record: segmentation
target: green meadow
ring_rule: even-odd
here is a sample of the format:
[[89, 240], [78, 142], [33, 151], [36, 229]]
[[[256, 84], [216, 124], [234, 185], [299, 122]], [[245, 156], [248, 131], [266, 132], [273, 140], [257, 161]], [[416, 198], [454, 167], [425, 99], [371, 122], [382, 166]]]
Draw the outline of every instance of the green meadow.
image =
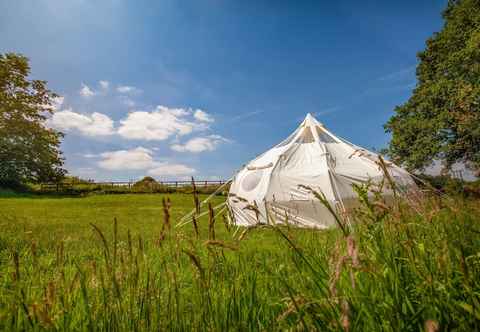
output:
[[[237, 229], [229, 224], [225, 215], [215, 214], [214, 219], [204, 216], [197, 221], [197, 232], [192, 222], [175, 228], [177, 220], [194, 207], [192, 195], [170, 194], [95, 195], [84, 197], [23, 196], [5, 195], [0, 200], [0, 329], [7, 331], [105, 331], [183, 330], [248, 331], [306, 330], [395, 331], [416, 331], [431, 328], [446, 330], [471, 331], [480, 328], [480, 205], [476, 200], [441, 198], [434, 195], [407, 201], [399, 200], [392, 206], [386, 206], [381, 200], [369, 199], [360, 192], [364, 204], [355, 212], [354, 225], [346, 234], [339, 230], [319, 231], [270, 226]], [[214, 197], [213, 204], [221, 203], [224, 197]]]

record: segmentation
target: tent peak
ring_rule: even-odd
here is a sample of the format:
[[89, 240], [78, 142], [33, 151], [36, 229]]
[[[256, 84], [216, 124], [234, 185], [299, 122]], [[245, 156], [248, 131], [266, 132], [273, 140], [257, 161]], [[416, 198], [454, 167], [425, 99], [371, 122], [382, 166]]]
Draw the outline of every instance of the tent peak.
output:
[[307, 114], [302, 124], [305, 125], [312, 126], [316, 126], [316, 125], [324, 127], [323, 126], [323, 124], [316, 119], [315, 118], [311, 113], [307, 113]]

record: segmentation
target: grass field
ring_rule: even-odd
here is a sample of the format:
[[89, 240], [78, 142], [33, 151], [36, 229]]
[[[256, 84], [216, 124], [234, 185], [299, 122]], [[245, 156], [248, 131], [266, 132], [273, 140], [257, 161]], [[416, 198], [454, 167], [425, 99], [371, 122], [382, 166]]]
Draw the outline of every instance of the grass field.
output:
[[[222, 216], [217, 216], [212, 228], [207, 217], [199, 220], [199, 236], [191, 223], [179, 228], [165, 226], [163, 195], [103, 195], [73, 198], [3, 195], [0, 204], [0, 330], [119, 330], [124, 331], [147, 330], [311, 330], [421, 330], [438, 327], [447, 330], [474, 330], [480, 328], [480, 206], [478, 201], [429, 198], [407, 205], [403, 201], [389, 208], [380, 201], [365, 201], [357, 213], [355, 230], [347, 235], [337, 230], [322, 232], [272, 226], [247, 230], [228, 230]], [[171, 194], [170, 224], [194, 207], [191, 195]], [[214, 203], [220, 203], [223, 197], [215, 197]]]

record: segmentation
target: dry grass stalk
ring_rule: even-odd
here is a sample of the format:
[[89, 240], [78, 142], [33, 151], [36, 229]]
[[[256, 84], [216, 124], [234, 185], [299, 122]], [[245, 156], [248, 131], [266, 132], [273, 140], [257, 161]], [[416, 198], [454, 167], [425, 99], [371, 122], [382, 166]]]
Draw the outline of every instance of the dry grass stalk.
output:
[[33, 264], [36, 268], [37, 264], [37, 243], [34, 241], [32, 241], [31, 244], [31, 252], [33, 263]]
[[195, 183], [193, 176], [191, 179], [192, 183], [192, 187], [193, 191], [192, 190], [194, 200], [194, 204], [196, 213], [199, 214], [200, 212], [200, 206], [197, 189]]
[[190, 259], [192, 263], [196, 268], [202, 280], [204, 280], [204, 277], [205, 275], [203, 267], [202, 267], [200, 258], [192, 252], [185, 249], [183, 249], [182, 252], [184, 252]]
[[104, 256], [107, 267], [109, 270], [110, 271], [111, 270], [110, 259], [110, 254], [107, 240], [102, 232], [97, 226], [92, 223], [90, 223], [90, 224], [101, 239], [104, 247]]
[[198, 226], [195, 216], [193, 214], [192, 218], [192, 222], [197, 239], [198, 238], [200, 237]]
[[207, 246], [216, 246], [236, 251], [239, 249], [237, 246], [230, 244], [227, 243], [223, 241], [217, 240], [208, 240], [203, 243]]
[[349, 230], [347, 227], [346, 223], [339, 217], [334, 208], [333, 208], [323, 192], [319, 192], [315, 190], [309, 186], [303, 185], [298, 185], [299, 188], [301, 188], [305, 189], [309, 191], [327, 208], [334, 218], [337, 224], [340, 228], [345, 237], [349, 234]]
[[213, 209], [211, 203], [208, 203], [209, 215], [209, 240], [215, 240], [215, 218]]
[[46, 307], [42, 308], [40, 306], [38, 303], [33, 303], [31, 306], [30, 315], [36, 318], [44, 328], [48, 328], [53, 326], [53, 322], [49, 315], [48, 311]]
[[301, 307], [307, 303], [307, 301], [304, 297], [300, 296], [296, 296], [293, 298], [287, 298], [283, 301], [287, 303], [287, 307], [285, 311], [277, 317], [277, 321], [279, 322], [285, 319], [293, 313], [298, 311], [296, 307]]
[[56, 262], [58, 268], [64, 264], [64, 242], [62, 239], [59, 244], [57, 248], [56, 255]]
[[389, 185], [393, 192], [393, 195], [396, 202], [397, 196], [397, 191], [396, 184], [392, 178], [388, 170], [388, 167], [382, 156], [379, 155], [377, 164], [379, 165], [387, 180]]
[[91, 269], [92, 273], [91, 280], [91, 284], [92, 288], [96, 288], [98, 287], [97, 274], [97, 264], [95, 260], [92, 260], [91, 263]]
[[239, 242], [243, 240], [246, 236], [249, 231], [250, 231], [251, 227], [248, 227], [244, 229], [240, 235], [238, 239]]
[[127, 230], [127, 244], [128, 248], [129, 260], [130, 264], [132, 262], [133, 254], [133, 248], [131, 234], [130, 230]]
[[222, 214], [222, 219], [224, 224], [227, 231], [228, 232], [230, 232], [230, 228], [228, 219], [226, 215], [224, 214]]
[[390, 210], [386, 203], [384, 202], [379, 201], [375, 201], [374, 200], [373, 205], [379, 209], [384, 211], [388, 211]]
[[17, 251], [13, 252], [13, 259], [14, 267], [13, 280], [15, 281], [19, 281], [20, 279], [20, 273], [19, 260], [19, 256]]
[[329, 282], [329, 290], [331, 295], [334, 299], [335, 302], [337, 298], [337, 284], [340, 278], [341, 273], [344, 265], [345, 264], [346, 256], [341, 256], [336, 262], [334, 269], [333, 274]]
[[342, 299], [341, 310], [341, 315], [340, 320], [342, 327], [345, 331], [349, 331], [350, 329], [350, 320], [349, 315], [350, 317], [350, 312], [349, 303], [344, 299], [343, 301]]
[[171, 203], [170, 203], [169, 199], [168, 202], [163, 197], [162, 201], [164, 216], [164, 227], [169, 230], [170, 230], [171, 225], [170, 224], [170, 213], [169, 211]]
[[351, 259], [352, 266], [356, 268], [357, 268], [361, 265], [360, 264], [358, 256], [358, 249], [354, 238], [351, 235], [347, 237], [347, 251], [348, 255]]
[[79, 271], [77, 271], [72, 280], [70, 285], [68, 289], [68, 293], [70, 294], [74, 291], [73, 290], [77, 288], [77, 285], [79, 281], [80, 275]]
[[248, 203], [248, 200], [244, 198], [237, 195], [238, 196], [235, 196], [237, 200], [245, 203]]
[[228, 217], [230, 225], [235, 225], [236, 223], [234, 214], [230, 206], [229, 205], [228, 203], [227, 206]]
[[256, 201], [254, 200], [253, 204], [255, 208], [254, 210], [257, 222], [260, 222], [259, 218], [260, 214], [260, 212]]
[[55, 302], [55, 298], [56, 292], [55, 283], [51, 281], [50, 281], [47, 286], [45, 290], [45, 306], [47, 311], [51, 311], [52, 308]]
[[138, 237], [138, 243], [137, 258], [138, 256], [142, 259], [143, 259], [144, 253], [144, 248], [143, 239], [140, 234]]
[[169, 210], [171, 205], [170, 201], [164, 198], [162, 199], [163, 215], [163, 217], [164, 215], [162, 227], [159, 236], [155, 241], [155, 245], [160, 247], [162, 243], [165, 239], [168, 231], [170, 231], [171, 227], [170, 220], [170, 214]]
[[114, 234], [113, 253], [113, 267], [116, 268], [117, 259], [117, 255], [118, 237], [118, 224], [117, 219], [118, 218], [114, 217]]
[[257, 205], [256, 201], [253, 202], [255, 203], [246, 205], [243, 209], [245, 210], [249, 210], [254, 212], [255, 214], [256, 219], [258, 223], [260, 222], [259, 220], [260, 212]]

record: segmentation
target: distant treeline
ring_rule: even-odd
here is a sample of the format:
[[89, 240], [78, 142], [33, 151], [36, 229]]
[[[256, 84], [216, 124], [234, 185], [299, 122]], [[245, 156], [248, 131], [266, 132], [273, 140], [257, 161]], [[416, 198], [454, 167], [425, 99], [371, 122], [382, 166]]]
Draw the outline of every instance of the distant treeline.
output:
[[151, 177], [145, 177], [141, 180], [136, 182], [95, 182], [75, 177], [67, 177], [61, 181], [54, 183], [44, 183], [32, 185], [28, 188], [35, 193], [52, 193], [76, 195], [93, 194], [116, 194], [139, 193], [193, 193], [195, 184], [195, 190], [200, 194], [211, 194], [220, 189], [218, 193], [220, 195], [227, 193], [230, 185], [223, 180], [210, 180], [172, 181], [157, 181]]

